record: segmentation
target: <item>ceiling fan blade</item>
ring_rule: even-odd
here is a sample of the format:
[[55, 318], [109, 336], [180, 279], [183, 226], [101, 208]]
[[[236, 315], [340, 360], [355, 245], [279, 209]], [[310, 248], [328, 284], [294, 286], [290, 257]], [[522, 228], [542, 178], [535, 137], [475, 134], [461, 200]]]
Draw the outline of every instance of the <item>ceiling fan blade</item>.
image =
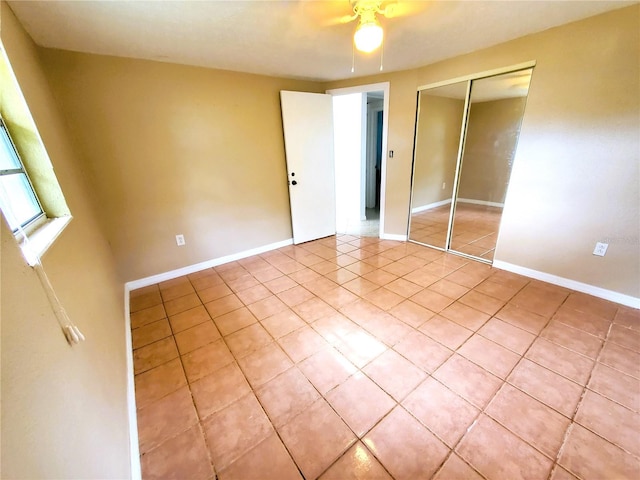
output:
[[346, 24], [356, 19], [348, 1], [342, 0], [321, 1], [311, 0], [299, 0], [298, 5], [301, 16], [307, 18], [315, 24], [324, 27]]
[[343, 15], [345, 16], [330, 18], [332, 19], [328, 19], [321, 23], [322, 26], [329, 26], [340, 25], [349, 23], [353, 21], [358, 17], [354, 15]]
[[429, 3], [431, 2], [421, 0], [419, 1], [416, 0], [408, 1], [395, 0], [397, 1], [392, 1], [383, 6], [383, 13], [386, 18], [397, 18], [417, 14], [429, 8]]

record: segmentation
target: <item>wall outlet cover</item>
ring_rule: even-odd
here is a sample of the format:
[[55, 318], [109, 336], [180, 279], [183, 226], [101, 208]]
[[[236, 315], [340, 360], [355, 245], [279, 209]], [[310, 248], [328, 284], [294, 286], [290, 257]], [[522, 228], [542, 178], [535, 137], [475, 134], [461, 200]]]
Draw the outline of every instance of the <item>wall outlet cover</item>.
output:
[[600, 256], [605, 256], [608, 246], [608, 244], [599, 242], [597, 242], [595, 248], [593, 252], [593, 255]]

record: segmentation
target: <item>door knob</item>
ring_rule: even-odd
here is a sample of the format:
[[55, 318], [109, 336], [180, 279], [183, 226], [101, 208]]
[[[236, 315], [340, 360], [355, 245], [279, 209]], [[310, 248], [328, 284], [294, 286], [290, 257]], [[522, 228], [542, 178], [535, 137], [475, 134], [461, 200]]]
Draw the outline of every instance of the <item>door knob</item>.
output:
[[297, 185], [297, 181], [295, 180], [294, 179], [291, 183], [293, 184], [291, 185]]

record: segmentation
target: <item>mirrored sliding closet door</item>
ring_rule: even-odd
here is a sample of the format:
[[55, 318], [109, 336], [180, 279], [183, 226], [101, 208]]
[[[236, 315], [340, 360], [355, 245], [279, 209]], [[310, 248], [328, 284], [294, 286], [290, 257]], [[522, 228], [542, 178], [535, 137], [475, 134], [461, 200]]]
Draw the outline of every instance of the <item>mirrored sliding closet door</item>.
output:
[[418, 109], [414, 152], [409, 240], [429, 246], [449, 251], [490, 263], [493, 259], [500, 223], [532, 72], [532, 67], [522, 70], [423, 89], [418, 92]]
[[468, 88], [468, 82], [460, 82], [421, 91], [418, 95], [418, 112], [414, 153], [411, 210], [409, 232], [409, 239], [430, 246], [445, 249], [449, 227], [451, 206], [454, 193], [454, 183], [459, 154], [461, 132], [465, 115], [465, 100]]

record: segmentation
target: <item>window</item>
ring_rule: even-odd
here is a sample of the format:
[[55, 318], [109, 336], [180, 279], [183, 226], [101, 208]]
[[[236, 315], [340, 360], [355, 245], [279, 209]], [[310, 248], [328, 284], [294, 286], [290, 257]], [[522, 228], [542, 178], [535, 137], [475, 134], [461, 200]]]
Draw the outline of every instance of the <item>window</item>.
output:
[[44, 216], [44, 212], [37, 197], [13, 142], [3, 120], [0, 117], [0, 207], [4, 213], [11, 229], [15, 234], [20, 228], [25, 228]]
[[72, 219], [71, 213], [67, 205], [50, 159], [0, 39], [0, 209], [22, 250], [24, 257], [31, 266], [36, 265], [44, 254], [55, 241]]

